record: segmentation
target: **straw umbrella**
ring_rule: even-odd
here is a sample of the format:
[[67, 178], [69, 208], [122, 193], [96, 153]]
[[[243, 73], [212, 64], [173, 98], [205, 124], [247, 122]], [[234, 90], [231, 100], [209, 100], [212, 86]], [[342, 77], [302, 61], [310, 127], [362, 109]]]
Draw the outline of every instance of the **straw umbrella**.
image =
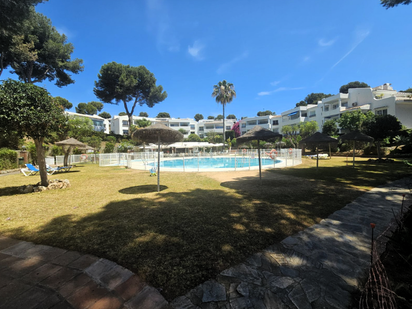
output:
[[264, 141], [282, 137], [282, 135], [269, 130], [257, 125], [243, 135], [237, 138], [237, 143], [240, 143], [239, 144], [254, 140], [257, 140], [258, 147], [259, 169], [259, 176], [261, 182], [261, 164], [260, 147], [259, 143], [261, 140]]
[[373, 137], [369, 136], [358, 131], [354, 131], [356, 132], [351, 132], [339, 137], [342, 141], [353, 141], [353, 167], [355, 167], [355, 145], [356, 141], [363, 142], [371, 142], [375, 139]]
[[144, 128], [135, 131], [132, 135], [133, 139], [139, 140], [144, 142], [153, 143], [158, 143], [158, 156], [157, 179], [157, 183], [158, 193], [160, 190], [159, 180], [160, 178], [160, 147], [161, 143], [164, 144], [170, 144], [176, 142], [182, 141], [184, 137], [182, 133], [178, 131], [165, 126], [165, 125], [158, 123], [159, 124], [154, 124]]
[[319, 132], [317, 132], [312, 135], [304, 139], [302, 139], [300, 143], [313, 146], [316, 146], [317, 162], [316, 166], [318, 170], [319, 155], [318, 150], [319, 147], [324, 145], [328, 145], [332, 143], [338, 143], [337, 139], [331, 137], [327, 135], [323, 134]]
[[[70, 153], [71, 148], [74, 147], [83, 148], [87, 145], [73, 138], [70, 138], [65, 140], [54, 143], [59, 146], [62, 146], [64, 151], [65, 151], [64, 160], [64, 166], [68, 166], [68, 157]], [[67, 146], [69, 147], [65, 150], [64, 147]]]

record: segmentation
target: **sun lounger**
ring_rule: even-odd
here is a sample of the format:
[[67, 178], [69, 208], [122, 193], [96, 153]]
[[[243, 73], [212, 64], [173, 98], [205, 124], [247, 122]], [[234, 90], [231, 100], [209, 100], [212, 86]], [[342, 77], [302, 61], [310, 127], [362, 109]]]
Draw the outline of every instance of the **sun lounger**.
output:
[[26, 166], [26, 168], [20, 169], [22, 173], [26, 176], [29, 176], [37, 174], [39, 171], [40, 170], [31, 164], [25, 164]]
[[65, 166], [51, 167], [48, 165], [46, 165], [46, 167], [48, 171], [49, 172], [53, 171], [53, 173], [56, 172], [67, 172], [74, 166]]

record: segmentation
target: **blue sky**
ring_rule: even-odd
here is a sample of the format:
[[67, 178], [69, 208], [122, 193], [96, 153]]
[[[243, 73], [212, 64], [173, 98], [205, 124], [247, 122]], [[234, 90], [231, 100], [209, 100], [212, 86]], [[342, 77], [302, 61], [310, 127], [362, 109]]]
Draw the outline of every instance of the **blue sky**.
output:
[[[211, 96], [214, 84], [225, 79], [235, 85], [237, 96], [226, 108], [226, 114], [253, 117], [260, 110], [271, 110], [278, 114], [292, 108], [309, 93], [316, 92], [337, 94], [341, 85], [358, 80], [373, 87], [389, 82], [397, 91], [412, 87], [412, 47], [410, 19], [412, 7], [403, 5], [388, 10], [382, 7], [379, 0], [314, 0], [264, 1], [256, 0], [204, 1], [182, 0], [177, 1], [151, 0], [88, 1], [78, 0], [64, 1], [50, 0], [37, 6], [36, 10], [47, 16], [60, 33], [65, 33], [75, 48], [72, 58], [83, 58], [85, 68], [82, 73], [72, 76], [77, 83], [61, 88], [46, 82], [37, 85], [45, 86], [52, 95], [66, 98], [75, 106], [81, 102], [98, 101], [93, 92], [94, 82], [102, 65], [113, 61], [134, 66], [144, 65], [152, 72], [168, 94], [167, 99], [152, 108], [136, 107], [135, 115], [144, 110], [153, 118], [160, 112], [168, 112], [172, 117], [193, 118], [196, 113], [215, 116], [222, 113], [222, 109]], [[125, 110], [121, 102], [119, 105], [105, 104], [104, 110], [114, 115]], [[3, 73], [2, 78], [17, 77]]]

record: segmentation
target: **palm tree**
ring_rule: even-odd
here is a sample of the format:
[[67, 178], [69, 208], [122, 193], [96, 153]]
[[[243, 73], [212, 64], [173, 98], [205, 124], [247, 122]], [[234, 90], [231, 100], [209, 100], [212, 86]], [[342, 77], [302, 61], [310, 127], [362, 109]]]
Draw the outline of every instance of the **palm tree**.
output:
[[236, 93], [234, 89], [234, 85], [232, 83], [228, 83], [226, 82], [228, 81], [224, 80], [223, 81], [219, 81], [218, 84], [213, 86], [214, 87], [212, 95], [215, 99], [217, 103], [219, 103], [223, 105], [223, 143], [225, 146], [225, 105], [228, 103], [232, 102], [233, 98], [237, 97], [236, 96]]

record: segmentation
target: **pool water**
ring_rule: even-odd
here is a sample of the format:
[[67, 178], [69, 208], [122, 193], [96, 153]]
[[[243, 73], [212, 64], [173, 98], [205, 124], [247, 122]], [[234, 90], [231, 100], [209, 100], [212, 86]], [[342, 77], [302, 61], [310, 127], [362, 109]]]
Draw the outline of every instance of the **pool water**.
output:
[[[183, 163], [185, 168], [192, 169], [205, 169], [228, 168], [243, 168], [259, 166], [258, 158], [241, 157], [237, 158], [231, 157], [215, 157], [211, 158], [207, 157], [202, 157], [198, 158], [191, 158], [167, 160], [161, 161], [160, 167], [171, 168], [176, 168], [183, 169]], [[261, 158], [262, 166], [274, 165], [274, 163], [279, 163], [282, 161], [278, 160], [274, 161], [274, 160], [266, 158]], [[156, 163], [149, 163], [150, 166], [157, 165], [157, 161]]]

